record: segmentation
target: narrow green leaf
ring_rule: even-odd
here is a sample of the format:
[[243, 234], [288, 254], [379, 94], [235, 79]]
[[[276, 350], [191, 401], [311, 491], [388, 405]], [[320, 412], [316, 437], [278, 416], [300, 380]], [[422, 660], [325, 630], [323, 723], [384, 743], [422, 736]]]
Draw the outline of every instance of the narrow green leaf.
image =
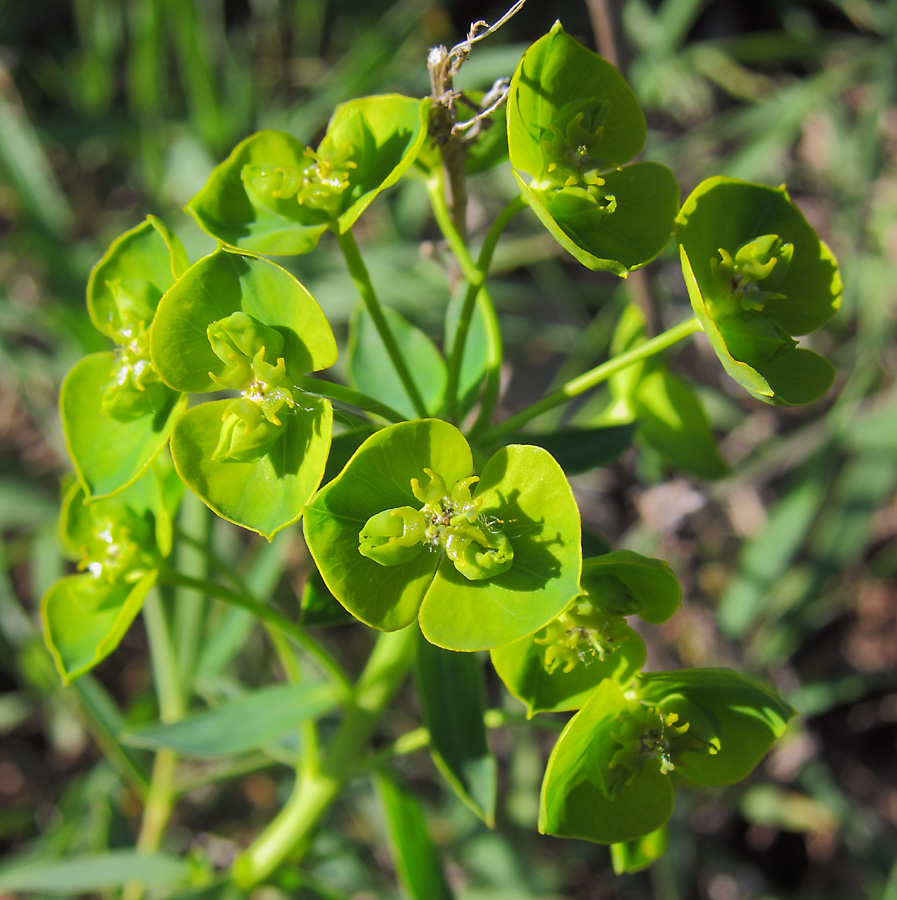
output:
[[336, 694], [330, 685], [318, 683], [276, 685], [249, 692], [228, 701], [218, 708], [193, 714], [175, 723], [155, 725], [122, 735], [122, 740], [130, 745], [151, 749], [167, 747], [182, 755], [205, 757], [228, 756], [262, 748], [298, 727], [301, 722], [319, 717], [336, 707]]
[[542, 447], [554, 457], [568, 476], [578, 474], [611, 464], [631, 446], [637, 427], [635, 422], [591, 428], [571, 428], [536, 434], [528, 432], [513, 435], [514, 443], [531, 444]]
[[697, 395], [687, 382], [664, 370], [660, 369], [644, 375], [635, 391], [635, 413], [638, 420], [640, 437], [653, 447], [677, 469], [710, 479], [720, 478], [729, 473], [730, 469], [720, 452], [706, 413]]
[[483, 716], [485, 711], [484, 686], [480, 661], [475, 655], [444, 650], [421, 639], [418, 643], [416, 674], [424, 721], [430, 733], [430, 749], [436, 765], [459, 796], [490, 828], [494, 823], [497, 783], [497, 764], [489, 750]]
[[[416, 417], [416, 410], [401, 380], [396, 373], [379, 333], [364, 305], [359, 304], [353, 319], [347, 353], [347, 376], [351, 385], [411, 418]], [[443, 404], [447, 377], [445, 363], [440, 352], [429, 337], [393, 309], [385, 307], [383, 313], [429, 413], [436, 414]]]
[[387, 776], [379, 774], [373, 780], [385, 814], [388, 833], [394, 864], [405, 895], [411, 900], [450, 900], [453, 896], [444, 875], [437, 850], [428, 835], [426, 820], [416, 800]]
[[318, 627], [345, 624], [354, 620], [352, 616], [336, 599], [329, 590], [316, 569], [308, 577], [303, 590], [301, 600], [301, 623], [307, 627]]
[[7, 892], [37, 892], [69, 897], [78, 894], [111, 890], [132, 882], [155, 887], [173, 887], [190, 882], [196, 869], [189, 861], [161, 853], [145, 854], [130, 850], [119, 850], [87, 857], [75, 857], [61, 860], [29, 858], [25, 861], [9, 863], [0, 869], [0, 890]]

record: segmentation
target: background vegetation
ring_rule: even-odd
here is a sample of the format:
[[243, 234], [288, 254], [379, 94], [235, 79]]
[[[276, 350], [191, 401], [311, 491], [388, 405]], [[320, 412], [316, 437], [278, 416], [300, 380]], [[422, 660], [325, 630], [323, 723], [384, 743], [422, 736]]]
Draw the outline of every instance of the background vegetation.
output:
[[[552, 739], [525, 728], [495, 740], [502, 776], [498, 828], [491, 833], [441, 787], [428, 758], [410, 755], [403, 769], [425, 806], [459, 897], [703, 900], [897, 898], [897, 498], [897, 4], [891, 0], [794, 0], [743, 5], [703, 0], [532, 3], [497, 35], [476, 48], [459, 85], [479, 89], [513, 70], [523, 49], [560, 17], [569, 32], [607, 55], [614, 54], [650, 117], [647, 157], [667, 164], [679, 175], [683, 196], [710, 173], [786, 185], [841, 261], [845, 287], [843, 312], [813, 340], [840, 371], [830, 397], [808, 409], [775, 409], [751, 400], [726, 378], [702, 342], [689, 342], [674, 367], [696, 378], [735, 474], [713, 484], [667, 473], [661, 460], [644, 447], [574, 480], [587, 524], [616, 544], [670, 560], [686, 591], [686, 602], [650, 648], [655, 667], [730, 665], [761, 673], [802, 713], [765, 765], [743, 786], [679, 798], [670, 851], [649, 873], [615, 878], [605, 848], [537, 836], [534, 826], [540, 768]], [[59, 382], [75, 359], [106, 344], [88, 322], [83, 297], [88, 271], [114, 237], [152, 211], [182, 234], [192, 259], [213, 245], [180, 210], [236, 141], [259, 128], [281, 128], [310, 143], [337, 102], [367, 93], [426, 94], [426, 48], [461, 39], [473, 19], [497, 19], [505, 4], [416, 0], [40, 0], [0, 0], [0, 811], [0, 849], [48, 858], [133, 844], [137, 810], [108, 757], [110, 732], [156, 715], [142, 632], [134, 628], [117, 654], [72, 688], [62, 689], [39, 637], [39, 597], [65, 567], [55, 539], [59, 486], [68, 466], [55, 405]], [[509, 341], [505, 408], [518, 409], [535, 388], [600, 362], [626, 291], [631, 291], [657, 328], [688, 300], [672, 252], [626, 283], [576, 267], [529, 214], [519, 217], [498, 261], [494, 293]], [[380, 239], [367, 258], [384, 300], [438, 330], [448, 296], [422, 186], [410, 181], [391, 191], [363, 221]], [[285, 771], [271, 761], [239, 778], [190, 790], [186, 784], [165, 848], [223, 862], [275, 811], [289, 786]], [[312, 849], [310, 869], [344, 898], [398, 897], [379, 810], [369, 788], [359, 781]], [[248, 620], [210, 638], [200, 661], [197, 702], [215, 702], [237, 683], [276, 679], [276, 663]], [[248, 543], [243, 577], [294, 617], [306, 558], [298, 528], [266, 547]], [[349, 316], [354, 297], [339, 260], [318, 252], [289, 264], [335, 321]], [[472, 189], [471, 230], [476, 231], [478, 206], [497, 210], [515, 191], [511, 178], [486, 177]], [[326, 636], [345, 659], [369, 639], [351, 625]], [[226, 559], [247, 540], [219, 522], [213, 538]], [[417, 725], [411, 712], [396, 712], [390, 725], [398, 734]], [[258, 899], [298, 895], [288, 884], [260, 890]], [[491, 684], [490, 703], [510, 702]]]

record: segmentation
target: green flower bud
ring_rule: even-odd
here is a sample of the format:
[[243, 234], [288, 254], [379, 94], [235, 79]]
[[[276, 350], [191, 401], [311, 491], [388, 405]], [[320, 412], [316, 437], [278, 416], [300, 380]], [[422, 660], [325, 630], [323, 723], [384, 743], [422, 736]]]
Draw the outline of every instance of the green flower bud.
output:
[[633, 782], [642, 772], [649, 761], [658, 761], [661, 774], [669, 774], [682, 764], [682, 755], [687, 752], [706, 752], [714, 756], [719, 750], [719, 741], [715, 738], [709, 742], [689, 733], [689, 722], [681, 722], [678, 714], [673, 712], [665, 713], [661, 708], [634, 702], [629, 714], [621, 716], [619, 730], [610, 734], [619, 746], [607, 767], [612, 770], [610, 788], [612, 794], [616, 794], [624, 786]]
[[79, 570], [86, 570], [98, 583], [111, 584], [120, 581], [136, 583], [153, 564], [152, 557], [141, 548], [153, 546], [154, 541], [148, 521], [125, 509], [117, 511], [114, 518], [110, 516], [96, 519], [92, 524], [89, 540], [81, 549], [81, 559], [78, 565]]
[[126, 421], [157, 413], [164, 409], [170, 398], [171, 391], [159, 378], [152, 365], [149, 355], [147, 333], [141, 320], [133, 328], [129, 326], [120, 332], [123, 343], [115, 348], [115, 362], [101, 400], [101, 409], [104, 414]]
[[514, 553], [510, 542], [502, 532], [493, 530], [485, 525], [462, 524], [458, 526], [451, 525], [446, 528], [443, 544], [446, 554], [461, 574], [469, 580], [482, 580], [505, 572], [512, 566]]
[[404, 564], [417, 557], [424, 547], [427, 522], [423, 514], [411, 507], [402, 507], [386, 510], [371, 517], [365, 524], [359, 534], [359, 553], [384, 566], [390, 566]]
[[254, 462], [266, 454], [283, 433], [284, 427], [280, 420], [270, 421], [259, 404], [246, 397], [240, 397], [228, 404], [223, 414], [218, 444], [212, 456], [212, 460], [243, 462]]
[[211, 378], [223, 387], [236, 390], [245, 390], [253, 379], [253, 363], [256, 357], [276, 360], [281, 356], [284, 345], [284, 338], [277, 330], [266, 325], [244, 312], [237, 311], [224, 318], [211, 323], [206, 332], [213, 352], [228, 367], [222, 375], [209, 374]]

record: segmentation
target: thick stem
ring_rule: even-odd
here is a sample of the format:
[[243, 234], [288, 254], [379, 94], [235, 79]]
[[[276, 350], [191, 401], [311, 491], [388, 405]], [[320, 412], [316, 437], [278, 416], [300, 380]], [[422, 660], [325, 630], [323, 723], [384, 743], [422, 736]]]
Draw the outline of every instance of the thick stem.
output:
[[701, 329], [701, 325], [696, 317], [692, 317], [632, 350], [616, 357], [572, 380], [559, 389], [479, 435], [484, 444], [503, 438], [534, 418], [551, 409], [562, 404], [596, 386], [626, 367], [660, 352]]
[[350, 231], [341, 234], [335, 231], [336, 237], [347, 264], [352, 279], [381, 338], [395, 370], [418, 415], [423, 418], [428, 415], [425, 405], [399, 347], [386, 319], [354, 237]]
[[337, 798], [346, 782], [357, 772], [372, 733], [391, 699], [402, 683], [412, 662], [417, 636], [417, 625], [413, 624], [401, 631], [381, 634], [356, 687], [356, 693], [336, 734], [323, 755], [317, 772], [303, 774], [297, 781], [293, 793], [280, 813], [238, 859], [234, 868], [234, 878], [241, 887], [248, 888], [265, 879], [288, 858], [295, 861], [305, 849], [320, 818]]

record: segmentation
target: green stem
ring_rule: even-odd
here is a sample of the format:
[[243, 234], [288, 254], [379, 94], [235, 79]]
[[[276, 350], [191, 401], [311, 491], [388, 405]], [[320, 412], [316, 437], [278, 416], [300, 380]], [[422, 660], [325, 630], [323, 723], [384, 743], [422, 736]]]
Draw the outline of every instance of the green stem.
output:
[[506, 225], [521, 208], [514, 200], [505, 208], [491, 228], [481, 250], [479, 262], [475, 263], [463, 238], [456, 228], [451, 214], [447, 206], [441, 178], [434, 178], [427, 182], [428, 192], [435, 218], [460, 267], [468, 284], [468, 289], [449, 352], [449, 380], [446, 393], [450, 418], [457, 419], [458, 388], [464, 348], [472, 319], [474, 303], [478, 305], [484, 318], [488, 346], [486, 382], [478, 420], [488, 422], [498, 396], [503, 353], [500, 330], [493, 305], [484, 283], [495, 247]]
[[159, 571], [160, 581], [170, 584], [196, 588], [229, 604], [245, 609], [250, 612], [263, 622], [270, 624], [292, 639], [315, 659], [321, 667], [348, 694], [354, 688], [342, 668], [318, 642], [313, 639], [301, 625], [292, 621], [243, 591], [235, 591], [214, 582], [200, 580], [168, 568], [162, 567]]
[[325, 397], [357, 408], [374, 414], [394, 423], [406, 421], [407, 417], [388, 406], [362, 393], [332, 382], [307, 376], [299, 379], [297, 387], [308, 393]]
[[468, 278], [467, 289], [453, 337], [451, 341], [448, 362], [448, 378], [446, 395], [449, 403], [448, 412], [453, 420], [457, 418], [458, 389], [465, 348], [476, 305], [489, 271], [497, 243], [511, 219], [525, 207], [523, 197], [519, 196], [508, 204], [496, 219], [486, 236], [478, 257], [472, 277]]
[[341, 234], [334, 228], [338, 243], [346, 261], [352, 279], [378, 332], [398, 376], [418, 415], [424, 419], [428, 415], [425, 405], [399, 347], [386, 319], [358, 247], [351, 230]]
[[[272, 644], [288, 681], [292, 684], [299, 684], [302, 680], [302, 669], [290, 643], [283, 634], [272, 625], [265, 624], [265, 629]], [[299, 726], [301, 754], [300, 759], [304, 772], [318, 772], [318, 730], [314, 719], [305, 719]]]
[[[172, 641], [164, 605], [157, 589], [153, 588], [147, 596], [143, 608], [144, 618], [150, 651], [151, 661], [159, 702], [160, 718], [165, 722], [172, 722], [182, 718], [185, 712], [184, 698], [180, 688], [180, 674], [176, 651]], [[201, 586], [204, 582], [189, 577], [190, 586]]]
[[479, 435], [484, 443], [493, 442], [513, 432], [529, 421], [547, 411], [566, 402], [603, 382], [626, 367], [660, 352], [701, 329], [700, 323], [696, 317], [692, 318], [660, 334], [633, 350], [618, 356], [569, 381], [561, 388]]
[[[205, 594], [182, 587], [176, 591], [174, 609], [174, 629], [178, 665], [185, 698], [189, 697], [206, 608]], [[196, 536], [198, 545], [184, 542], [177, 545], [177, 570], [199, 578], [205, 578], [209, 575], [213, 519], [208, 507], [188, 492], [183, 504], [182, 515], [185, 530]]]
[[356, 687], [356, 693], [336, 734], [322, 756], [319, 771], [298, 777], [293, 793], [279, 814], [238, 859], [234, 867], [234, 878], [244, 890], [265, 879], [289, 857], [293, 862], [307, 847], [313, 831], [320, 818], [336, 799], [347, 781], [357, 772], [372, 733], [391, 699], [402, 683], [412, 662], [417, 638], [417, 625], [413, 624], [401, 631], [381, 634]]
[[[181, 682], [177, 651], [172, 641], [164, 605], [158, 591], [154, 587], [147, 596], [143, 609], [153, 672], [158, 698], [161, 721], [170, 723], [181, 719], [185, 712], [184, 694], [180, 688]], [[157, 850], [170, 817], [173, 806], [175, 768], [177, 760], [173, 751], [163, 748], [156, 753], [150, 784], [136, 846], [139, 853], [150, 854]], [[138, 882], [128, 882], [122, 893], [122, 900], [140, 900], [143, 896], [143, 886]]]

